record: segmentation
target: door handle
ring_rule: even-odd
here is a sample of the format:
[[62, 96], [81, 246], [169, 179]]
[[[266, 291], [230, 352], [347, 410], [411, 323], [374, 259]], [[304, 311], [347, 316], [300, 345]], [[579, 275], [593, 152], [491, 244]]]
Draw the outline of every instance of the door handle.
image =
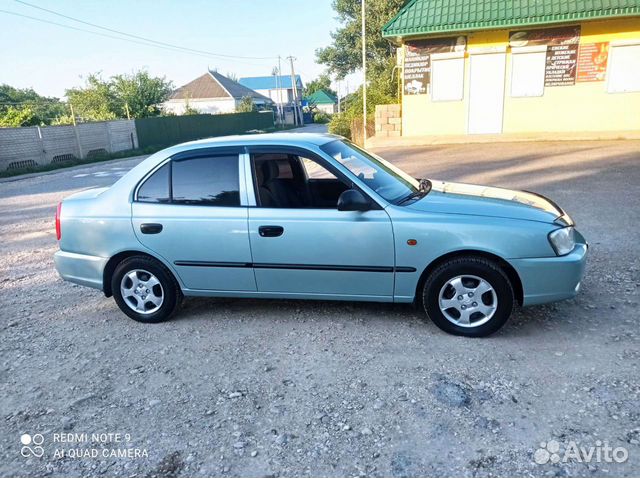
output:
[[156, 234], [160, 233], [163, 229], [163, 228], [162, 224], [154, 223], [144, 223], [140, 225], [140, 229], [143, 234]]
[[284, 228], [280, 226], [260, 226], [258, 229], [259, 235], [262, 237], [277, 237], [282, 235], [284, 231]]

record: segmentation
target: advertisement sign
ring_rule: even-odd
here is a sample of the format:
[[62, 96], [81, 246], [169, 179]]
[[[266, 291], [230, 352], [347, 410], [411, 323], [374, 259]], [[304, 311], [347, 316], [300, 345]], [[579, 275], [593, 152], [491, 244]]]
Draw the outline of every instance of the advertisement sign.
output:
[[545, 76], [545, 86], [563, 86], [574, 85], [576, 80], [578, 49], [580, 38], [580, 26], [573, 26], [511, 32], [509, 36], [509, 43], [511, 47], [520, 47], [542, 45], [547, 45]]
[[430, 55], [434, 53], [443, 53], [465, 51], [467, 41], [465, 36], [440, 38], [409, 42], [405, 45], [404, 66], [404, 94], [408, 95], [417, 94], [427, 94], [427, 86], [430, 82], [431, 62]]
[[582, 82], [605, 81], [609, 47], [609, 42], [600, 42], [598, 43], [581, 44], [579, 50], [577, 68], [577, 81]]
[[578, 44], [566, 44], [562, 45], [549, 45], [547, 49], [545, 75], [545, 87], [550, 86], [567, 86], [574, 85], [576, 80], [576, 70], [578, 51]]

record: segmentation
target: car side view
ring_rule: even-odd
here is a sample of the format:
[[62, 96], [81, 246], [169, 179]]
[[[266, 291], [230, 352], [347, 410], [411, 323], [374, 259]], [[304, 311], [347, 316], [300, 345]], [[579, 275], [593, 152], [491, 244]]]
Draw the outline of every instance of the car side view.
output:
[[102, 290], [107, 297], [113, 296], [120, 309], [134, 320], [150, 323], [166, 320], [177, 310], [184, 296], [280, 298], [417, 303], [437, 326], [452, 334], [483, 337], [496, 331], [509, 319], [515, 305], [527, 306], [571, 298], [577, 294], [585, 265], [588, 245], [568, 215], [553, 202], [535, 193], [413, 178], [386, 161], [335, 135], [283, 133], [216, 138], [181, 144], [156, 153], [139, 164], [109, 188], [92, 189], [72, 195], [57, 206], [56, 231], [60, 249], [55, 255], [55, 266], [64, 280]]

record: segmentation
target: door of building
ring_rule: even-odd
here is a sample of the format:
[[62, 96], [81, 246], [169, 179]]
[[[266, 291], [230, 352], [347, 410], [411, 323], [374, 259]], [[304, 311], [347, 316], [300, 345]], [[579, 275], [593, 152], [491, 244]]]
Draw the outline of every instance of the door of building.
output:
[[505, 71], [506, 55], [504, 51], [487, 50], [487, 51], [470, 52], [470, 90], [469, 97], [468, 134], [496, 134], [502, 132], [504, 97]]

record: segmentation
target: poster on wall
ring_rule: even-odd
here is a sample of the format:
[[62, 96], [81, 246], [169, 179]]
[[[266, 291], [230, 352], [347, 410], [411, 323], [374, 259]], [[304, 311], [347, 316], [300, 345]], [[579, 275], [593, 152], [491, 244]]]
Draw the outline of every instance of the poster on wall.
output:
[[509, 45], [513, 47], [519, 47], [543, 45], [547, 45], [545, 73], [545, 86], [569, 86], [575, 84], [580, 36], [581, 31], [579, 25], [573, 26], [533, 30], [509, 32]]
[[430, 83], [431, 63], [430, 55], [434, 53], [443, 53], [465, 51], [466, 47], [466, 36], [440, 38], [407, 42], [405, 46], [403, 83], [405, 95], [413, 95], [426, 94], [428, 85]]
[[583, 82], [605, 81], [607, 64], [608, 58], [609, 46], [608, 42], [581, 44], [579, 49], [577, 67], [577, 82]]

